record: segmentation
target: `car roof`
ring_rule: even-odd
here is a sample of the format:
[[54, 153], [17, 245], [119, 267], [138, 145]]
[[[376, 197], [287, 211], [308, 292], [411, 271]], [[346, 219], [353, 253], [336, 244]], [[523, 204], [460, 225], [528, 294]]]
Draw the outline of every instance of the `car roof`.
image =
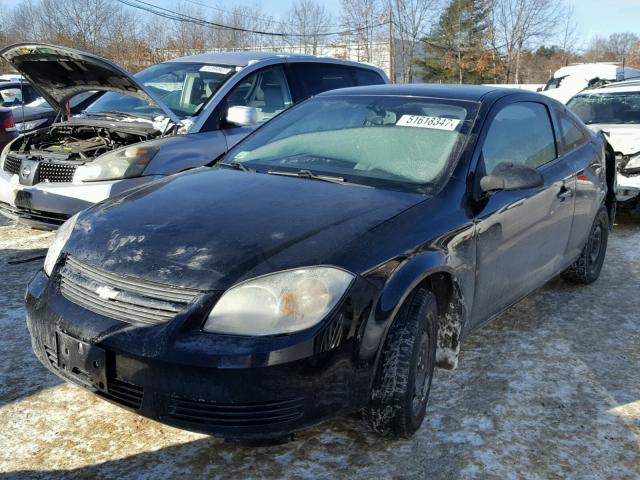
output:
[[[386, 95], [409, 96], [443, 98], [447, 98], [471, 101], [479, 101], [489, 94], [493, 96], [500, 97], [512, 94], [521, 94], [525, 93], [535, 95], [540, 95], [533, 92], [524, 91], [520, 89], [515, 89], [477, 85], [441, 84], [387, 84], [385, 85], [378, 85], [344, 88], [330, 91], [319, 94], [319, 96], [342, 95]], [[546, 99], [548, 97], [540, 96]]]
[[194, 62], [224, 65], [246, 66], [251, 62], [257, 62], [273, 58], [315, 60], [322, 62], [342, 63], [362, 66], [370, 68], [377, 68], [371, 65], [351, 62], [329, 57], [322, 57], [306, 54], [299, 54], [286, 52], [266, 51], [236, 51], [232, 52], [206, 53], [187, 56], [177, 58], [166, 61], [165, 63], [172, 63], [179, 62], [183, 63]]
[[634, 81], [629, 81], [612, 83], [601, 86], [596, 88], [586, 89], [579, 92], [576, 96], [584, 94], [591, 94], [589, 95], [598, 94], [623, 93], [640, 92], [640, 81], [636, 80]]

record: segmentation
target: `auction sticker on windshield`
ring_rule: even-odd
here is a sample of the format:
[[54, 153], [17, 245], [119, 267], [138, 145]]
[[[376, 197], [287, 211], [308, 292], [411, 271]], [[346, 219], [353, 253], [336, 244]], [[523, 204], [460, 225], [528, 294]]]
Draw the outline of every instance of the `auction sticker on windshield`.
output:
[[404, 126], [426, 128], [445, 130], [452, 131], [459, 125], [460, 121], [459, 119], [455, 119], [442, 117], [424, 116], [414, 115], [403, 115], [396, 123], [397, 126]]

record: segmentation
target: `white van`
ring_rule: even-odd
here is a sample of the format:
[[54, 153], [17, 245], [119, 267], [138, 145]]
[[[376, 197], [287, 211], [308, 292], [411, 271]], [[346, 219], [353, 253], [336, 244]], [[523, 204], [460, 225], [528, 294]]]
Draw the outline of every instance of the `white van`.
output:
[[602, 80], [617, 81], [633, 78], [640, 78], [640, 69], [620, 66], [613, 63], [590, 63], [588, 64], [580, 64], [563, 67], [556, 71], [553, 76], [542, 89], [542, 93], [555, 99], [565, 103], [577, 93], [592, 85], [593, 81]]

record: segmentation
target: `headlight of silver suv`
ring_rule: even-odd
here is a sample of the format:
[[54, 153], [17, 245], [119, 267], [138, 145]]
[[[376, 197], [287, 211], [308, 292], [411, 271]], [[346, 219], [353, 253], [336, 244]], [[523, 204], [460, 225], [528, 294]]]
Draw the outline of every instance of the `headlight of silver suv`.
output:
[[159, 151], [158, 147], [150, 145], [139, 145], [119, 149], [107, 153], [87, 164], [78, 167], [73, 178], [73, 182], [84, 182], [112, 180], [135, 177], [140, 176], [148, 164]]
[[73, 230], [77, 220], [78, 214], [71, 217], [58, 228], [56, 235], [48, 250], [44, 264], [44, 271], [47, 276], [50, 276], [57, 261]]
[[270, 274], [243, 282], [232, 287], [224, 293], [209, 315], [203, 330], [209, 332], [241, 335], [262, 336], [296, 332], [310, 327], [321, 321], [338, 303], [354, 279], [354, 275], [338, 268], [319, 266], [302, 268]]

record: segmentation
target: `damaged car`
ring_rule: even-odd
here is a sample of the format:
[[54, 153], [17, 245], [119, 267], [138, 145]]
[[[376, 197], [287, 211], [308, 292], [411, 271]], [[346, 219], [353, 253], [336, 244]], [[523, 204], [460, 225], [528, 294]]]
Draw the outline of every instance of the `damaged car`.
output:
[[27, 322], [35, 354], [49, 371], [127, 409], [178, 427], [244, 441], [266, 442], [287, 439], [294, 432], [334, 417], [361, 411], [374, 431], [407, 437], [423, 423], [435, 366], [456, 368], [462, 342], [474, 331], [557, 275], [575, 283], [593, 283], [601, 273], [614, 214], [613, 163], [602, 134], [591, 132], [559, 102], [532, 92], [476, 86], [383, 85], [334, 90], [300, 103], [255, 131], [212, 167], [203, 167], [159, 180], [93, 206], [68, 220], [58, 231], [43, 266], [26, 289]]
[[388, 79], [381, 70], [371, 65], [320, 57], [269, 52], [251, 52], [204, 54], [180, 58], [154, 65], [134, 75], [98, 56], [64, 47], [40, 44], [18, 44], [2, 49], [0, 56], [24, 76], [47, 103], [59, 112], [66, 112], [69, 99], [88, 92], [106, 92], [80, 114], [21, 136], [3, 150], [0, 156], [0, 213], [36, 228], [55, 228], [76, 212], [128, 189], [171, 174], [212, 163], [255, 128], [299, 101], [320, 92], [341, 87], [387, 83]]
[[586, 124], [595, 131], [602, 129], [615, 153], [617, 163], [617, 198], [619, 202], [633, 208], [638, 205], [640, 198], [640, 80], [631, 80], [609, 84], [598, 88], [586, 90], [575, 96], [566, 105]]

